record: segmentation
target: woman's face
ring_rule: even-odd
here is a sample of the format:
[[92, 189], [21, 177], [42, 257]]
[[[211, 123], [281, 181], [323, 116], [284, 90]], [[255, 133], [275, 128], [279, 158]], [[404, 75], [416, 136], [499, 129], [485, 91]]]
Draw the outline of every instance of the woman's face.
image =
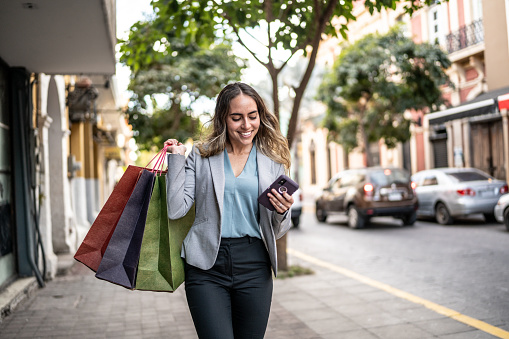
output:
[[255, 100], [249, 96], [241, 94], [230, 101], [230, 111], [226, 119], [227, 129], [229, 140], [232, 146], [246, 146], [252, 144], [254, 138], [258, 131], [260, 124], [260, 119], [258, 109]]

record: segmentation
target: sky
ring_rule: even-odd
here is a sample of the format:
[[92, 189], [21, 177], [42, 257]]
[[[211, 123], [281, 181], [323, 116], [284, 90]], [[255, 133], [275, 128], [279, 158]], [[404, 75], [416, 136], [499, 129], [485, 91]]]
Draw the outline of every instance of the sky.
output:
[[[146, 14], [152, 13], [151, 0], [117, 0], [116, 3], [117, 18], [116, 16], [117, 26], [117, 38], [124, 39], [128, 37], [130, 27], [136, 22], [144, 19]], [[122, 101], [128, 100], [126, 92], [129, 81], [129, 77], [130, 73], [129, 68], [118, 63], [117, 62], [116, 74], [119, 87], [119, 91], [123, 97]], [[117, 61], [119, 57], [117, 53]]]

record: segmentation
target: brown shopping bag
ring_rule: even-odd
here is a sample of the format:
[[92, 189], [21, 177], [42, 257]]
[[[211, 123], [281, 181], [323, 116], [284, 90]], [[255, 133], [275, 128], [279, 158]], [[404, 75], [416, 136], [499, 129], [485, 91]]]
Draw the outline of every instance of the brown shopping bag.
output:
[[157, 176], [155, 181], [151, 199], [148, 210], [147, 218], [140, 255], [136, 280], [136, 289], [140, 290], [163, 291], [174, 292], [184, 281], [184, 263], [180, 255], [182, 243], [194, 221], [195, 215], [194, 205], [185, 217], [177, 220], [169, 220], [167, 214], [167, 200], [166, 193], [165, 176]]
[[147, 215], [148, 207], [152, 192], [155, 177], [155, 173], [144, 169], [124, 209], [116, 227], [112, 235], [100, 264], [97, 270], [96, 277], [128, 288], [133, 289], [135, 285], [135, 281], [136, 273]]
[[125, 206], [133, 191], [140, 174], [143, 168], [135, 166], [128, 166], [128, 167], [98, 215], [73, 258], [89, 267], [94, 271], [97, 271], [107, 246], [123, 211]]

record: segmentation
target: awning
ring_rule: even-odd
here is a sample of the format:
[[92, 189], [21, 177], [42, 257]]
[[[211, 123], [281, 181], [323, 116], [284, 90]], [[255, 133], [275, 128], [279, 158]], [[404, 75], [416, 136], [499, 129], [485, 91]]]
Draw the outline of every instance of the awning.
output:
[[[504, 98], [509, 92], [509, 87], [506, 87], [481, 94], [478, 97], [459, 106], [444, 110], [427, 114], [426, 116], [429, 121], [429, 124], [441, 124], [448, 121], [464, 118], [499, 112], [499, 98]], [[509, 96], [507, 99], [507, 108], [509, 108]]]
[[509, 93], [498, 97], [498, 100], [499, 110], [506, 109], [508, 109], [509, 111]]
[[50, 1], [1, 1], [0, 10], [0, 57], [11, 67], [24, 67], [30, 72], [52, 74], [91, 74], [110, 75], [115, 74], [116, 61], [115, 57], [116, 33], [115, 0], [52, 0]]

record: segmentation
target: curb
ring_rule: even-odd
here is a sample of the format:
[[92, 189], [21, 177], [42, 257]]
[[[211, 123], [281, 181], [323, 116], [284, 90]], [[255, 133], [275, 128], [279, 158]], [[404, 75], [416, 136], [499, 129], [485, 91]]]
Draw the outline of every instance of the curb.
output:
[[6, 289], [0, 292], [0, 323], [3, 322], [4, 318], [11, 314], [18, 305], [32, 296], [34, 292], [38, 287], [37, 281], [35, 277], [30, 277], [26, 278], [22, 278], [18, 279], [5, 288]]

